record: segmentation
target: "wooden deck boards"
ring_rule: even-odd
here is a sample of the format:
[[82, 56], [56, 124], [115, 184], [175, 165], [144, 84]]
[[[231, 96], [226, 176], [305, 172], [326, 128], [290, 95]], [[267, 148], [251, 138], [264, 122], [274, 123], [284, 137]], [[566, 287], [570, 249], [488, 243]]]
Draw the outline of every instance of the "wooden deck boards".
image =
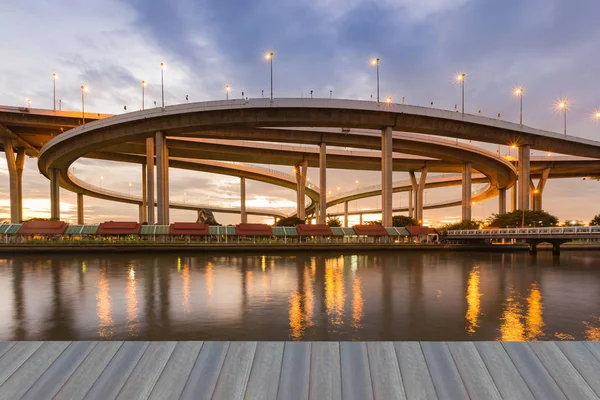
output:
[[545, 342], [523, 343], [471, 342], [254, 342], [0, 342], [0, 399], [36, 398], [79, 399], [257, 399], [273, 400], [278, 399], [480, 399], [598, 399], [600, 394], [600, 342]]

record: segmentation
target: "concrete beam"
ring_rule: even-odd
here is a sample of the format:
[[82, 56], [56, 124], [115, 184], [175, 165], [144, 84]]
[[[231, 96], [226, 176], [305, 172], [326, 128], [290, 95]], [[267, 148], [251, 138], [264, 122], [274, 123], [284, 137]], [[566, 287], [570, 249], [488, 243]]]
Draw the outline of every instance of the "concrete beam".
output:
[[77, 223], [82, 226], [85, 222], [84, 217], [84, 197], [83, 193], [77, 193]]
[[326, 222], [327, 203], [326, 199], [327, 195], [327, 189], [326, 180], [327, 172], [326, 143], [321, 141], [319, 149], [320, 149], [319, 156], [319, 170], [320, 184], [319, 217], [317, 223], [320, 224], [325, 224]]
[[382, 130], [381, 158], [382, 162], [382, 166], [381, 170], [382, 174], [382, 225], [388, 227], [393, 225], [393, 206], [392, 173], [393, 168], [392, 163], [392, 127], [387, 127]]
[[246, 202], [246, 182], [244, 177], [240, 177], [240, 209], [241, 223], [247, 223]]
[[21, 146], [25, 148], [30, 150], [36, 156], [39, 152], [38, 148], [9, 129], [5, 125], [0, 124], [0, 136], [4, 136], [6, 138], [10, 138], [16, 140], [19, 144], [21, 148]]
[[471, 220], [472, 216], [472, 165], [469, 163], [464, 163], [462, 170], [462, 220]]
[[147, 221], [149, 225], [154, 225], [155, 221], [154, 214], [154, 165], [154, 138], [150, 137], [146, 139], [146, 187], [147, 209]]
[[518, 173], [518, 206], [519, 210], [529, 211], [530, 207], [530, 157], [531, 147], [528, 145], [521, 145], [519, 148]]
[[59, 174], [59, 170], [55, 168], [51, 168], [49, 172], [50, 178], [50, 191], [51, 213], [51, 220], [60, 220], [60, 197]]

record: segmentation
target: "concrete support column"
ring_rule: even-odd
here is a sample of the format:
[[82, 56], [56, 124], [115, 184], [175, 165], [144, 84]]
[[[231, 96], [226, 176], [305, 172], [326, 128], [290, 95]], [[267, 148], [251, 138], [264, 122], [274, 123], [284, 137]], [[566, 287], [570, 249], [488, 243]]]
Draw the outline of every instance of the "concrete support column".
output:
[[240, 207], [241, 223], [247, 223], [246, 202], [246, 185], [245, 178], [241, 176], [240, 181]]
[[154, 212], [154, 163], [154, 138], [151, 137], [146, 139], [146, 187], [147, 209], [147, 221], [149, 225], [153, 225], [155, 223]]
[[347, 201], [345, 202], [344, 203], [344, 227], [348, 227], [348, 220], [349, 216], [348, 211], [349, 213], [348, 208], [349, 208], [348, 201]]
[[141, 225], [144, 222], [148, 222], [144, 219], [147, 208], [142, 204], [139, 204], [138, 207], [139, 215], [138, 220]]
[[320, 145], [319, 158], [319, 165], [320, 187], [319, 214], [317, 224], [326, 224], [327, 197], [326, 174], [327, 170], [326, 151], [326, 143], [322, 142]]
[[307, 174], [308, 160], [304, 160], [300, 163], [295, 164], [295, 172], [297, 188], [297, 214], [298, 218], [302, 219], [306, 219], [306, 205], [305, 201], [306, 195], [306, 180]]
[[542, 202], [543, 194], [548, 177], [550, 172], [550, 168], [547, 168], [542, 171], [542, 175], [539, 180], [537, 187], [534, 186], [532, 192], [532, 197], [533, 209], [537, 211], [543, 211], [543, 206]]
[[419, 187], [417, 199], [417, 220], [421, 222], [418, 223], [422, 223], [424, 218], [424, 192], [427, 175], [428, 171], [427, 168], [423, 168], [420, 176], [419, 183]]
[[23, 184], [22, 179], [24, 167], [25, 155], [25, 150], [26, 149], [22, 148], [17, 149], [16, 165], [17, 183], [18, 201], [17, 205], [18, 211], [18, 218], [19, 222], [23, 222]]
[[393, 202], [392, 173], [392, 127], [387, 127], [382, 130], [381, 157], [382, 161], [382, 225], [386, 227], [391, 227], [393, 224]]
[[501, 215], [506, 214], [506, 189], [504, 188], [500, 188], [499, 191], [499, 214]]
[[17, 223], [21, 222], [19, 218], [19, 183], [16, 164], [16, 161], [11, 139], [5, 136], [4, 141], [4, 147], [9, 175], [10, 206], [11, 218], [11, 223]]
[[471, 163], [465, 163], [462, 167], [462, 220], [471, 220], [472, 214], [472, 167]]
[[408, 192], [408, 215], [410, 218], [414, 218], [414, 214], [413, 197], [413, 189], [410, 189]]
[[82, 226], [85, 222], [84, 221], [84, 197], [83, 193], [77, 193], [77, 223]]
[[363, 214], [359, 214], [359, 225], [362, 225], [363, 223]]
[[142, 164], [142, 202], [140, 212], [140, 223], [144, 222], [148, 222], [148, 215], [147, 192], [147, 168], [145, 164]]
[[169, 225], [169, 199], [168, 154], [168, 150], [165, 137], [163, 133], [159, 131], [156, 134], [156, 138], [155, 142], [156, 150], [157, 178], [157, 223], [161, 225]]
[[518, 182], [512, 187], [511, 194], [511, 212], [513, 212], [518, 209], [517, 208], [518, 201], [517, 198], [517, 194]]
[[530, 145], [523, 145], [519, 147], [518, 174], [518, 209], [528, 211], [530, 208], [530, 200], [529, 196], [530, 192]]
[[60, 220], [60, 197], [59, 174], [57, 169], [52, 168], [49, 172], [50, 178], [50, 185], [51, 217], [52, 220]]

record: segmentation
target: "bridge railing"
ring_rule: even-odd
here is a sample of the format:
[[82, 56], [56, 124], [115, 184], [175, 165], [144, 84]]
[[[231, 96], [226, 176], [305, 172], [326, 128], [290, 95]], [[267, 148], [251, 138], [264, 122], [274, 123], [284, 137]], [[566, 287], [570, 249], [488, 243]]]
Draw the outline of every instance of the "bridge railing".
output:
[[567, 235], [598, 234], [600, 237], [600, 226], [589, 226], [585, 227], [537, 227], [515, 228], [493, 229], [467, 230], [450, 230], [445, 233], [449, 236], [456, 237], [501, 237], [512, 236], [536, 236]]

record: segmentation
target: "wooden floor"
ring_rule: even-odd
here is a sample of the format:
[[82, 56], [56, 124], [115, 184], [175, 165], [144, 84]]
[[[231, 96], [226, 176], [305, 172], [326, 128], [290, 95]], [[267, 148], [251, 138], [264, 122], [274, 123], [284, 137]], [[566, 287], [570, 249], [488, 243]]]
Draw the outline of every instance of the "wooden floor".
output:
[[181, 342], [0, 342], [0, 399], [183, 399], [355, 399], [360, 400], [387, 399], [598, 399], [600, 395], [600, 342], [542, 342], [520, 343], [481, 342]]

